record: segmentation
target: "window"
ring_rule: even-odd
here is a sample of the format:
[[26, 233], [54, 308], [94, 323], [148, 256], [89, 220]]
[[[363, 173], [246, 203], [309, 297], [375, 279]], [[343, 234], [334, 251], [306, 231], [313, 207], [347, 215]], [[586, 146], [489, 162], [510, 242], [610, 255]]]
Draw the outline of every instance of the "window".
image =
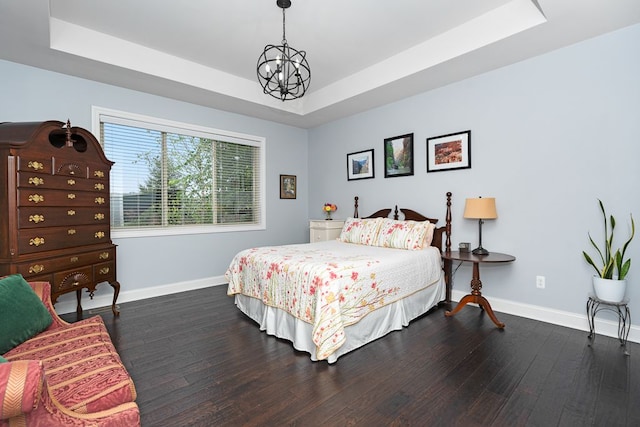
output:
[[93, 107], [94, 133], [98, 135], [108, 159], [115, 162], [111, 172], [111, 225], [115, 238], [142, 235], [175, 234], [263, 229], [265, 221], [264, 184], [264, 138], [239, 134]]

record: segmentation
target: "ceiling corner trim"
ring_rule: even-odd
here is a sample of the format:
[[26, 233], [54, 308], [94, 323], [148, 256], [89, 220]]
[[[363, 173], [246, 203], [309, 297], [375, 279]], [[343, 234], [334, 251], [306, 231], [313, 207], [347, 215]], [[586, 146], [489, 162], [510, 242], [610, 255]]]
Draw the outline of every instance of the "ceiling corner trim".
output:
[[377, 88], [421, 72], [452, 59], [482, 48], [544, 23], [546, 19], [540, 10], [529, 0], [513, 0], [508, 3], [464, 23], [361, 71], [316, 91], [309, 98], [305, 104], [305, 114], [313, 112]]
[[[302, 104], [292, 103], [272, 102], [267, 95], [263, 94], [258, 82], [239, 77], [228, 73], [152, 49], [50, 16], [49, 20], [50, 44], [51, 49], [77, 56], [89, 60], [112, 65], [180, 83], [223, 95], [295, 114], [302, 114]], [[139, 60], [145, 58], [144, 62]]]

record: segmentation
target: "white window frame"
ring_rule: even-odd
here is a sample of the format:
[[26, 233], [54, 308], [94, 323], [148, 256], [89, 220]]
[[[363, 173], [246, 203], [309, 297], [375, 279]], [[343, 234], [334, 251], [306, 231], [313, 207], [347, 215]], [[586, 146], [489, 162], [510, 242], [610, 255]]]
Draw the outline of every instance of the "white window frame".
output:
[[219, 224], [189, 226], [151, 227], [124, 229], [111, 229], [111, 238], [147, 237], [173, 235], [200, 234], [227, 232], [256, 231], [266, 229], [266, 138], [252, 135], [222, 130], [133, 113], [96, 106], [92, 106], [92, 131], [98, 140], [100, 139], [101, 120], [108, 117], [108, 122], [148, 128], [169, 132], [185, 134], [216, 140], [231, 142], [235, 141], [259, 147], [260, 151], [259, 194], [260, 202], [259, 223], [250, 225], [236, 224], [231, 225]]

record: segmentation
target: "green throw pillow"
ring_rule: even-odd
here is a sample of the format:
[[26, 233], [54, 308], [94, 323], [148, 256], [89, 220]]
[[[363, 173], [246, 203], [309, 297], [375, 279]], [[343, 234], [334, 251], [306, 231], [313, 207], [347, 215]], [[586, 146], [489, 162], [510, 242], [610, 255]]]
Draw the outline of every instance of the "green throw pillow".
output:
[[8, 361], [4, 358], [1, 356], [0, 357], [0, 363], [7, 363]]
[[0, 279], [0, 354], [5, 353], [16, 346], [22, 343], [46, 329], [52, 322], [52, 317], [42, 301], [20, 274], [16, 274]]

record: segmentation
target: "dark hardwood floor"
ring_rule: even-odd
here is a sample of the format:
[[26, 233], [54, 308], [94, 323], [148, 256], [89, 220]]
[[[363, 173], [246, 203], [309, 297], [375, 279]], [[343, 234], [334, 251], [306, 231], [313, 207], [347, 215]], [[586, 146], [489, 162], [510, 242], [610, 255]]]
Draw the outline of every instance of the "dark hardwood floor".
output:
[[231, 297], [226, 297], [226, 285], [122, 304], [120, 318], [114, 318], [108, 310], [102, 314], [115, 344], [136, 385], [143, 426], [426, 426], [431, 425], [492, 426], [640, 426], [640, 344], [629, 343], [630, 356], [625, 357], [617, 339], [598, 336], [591, 348], [584, 332], [500, 313], [497, 317], [507, 325], [500, 331], [480, 309], [469, 305], [452, 318], [445, 318], [441, 309], [412, 322], [409, 327], [389, 335], [342, 357], [333, 366], [323, 362], [311, 362], [306, 353], [296, 352], [289, 342], [266, 335], [236, 308]]

